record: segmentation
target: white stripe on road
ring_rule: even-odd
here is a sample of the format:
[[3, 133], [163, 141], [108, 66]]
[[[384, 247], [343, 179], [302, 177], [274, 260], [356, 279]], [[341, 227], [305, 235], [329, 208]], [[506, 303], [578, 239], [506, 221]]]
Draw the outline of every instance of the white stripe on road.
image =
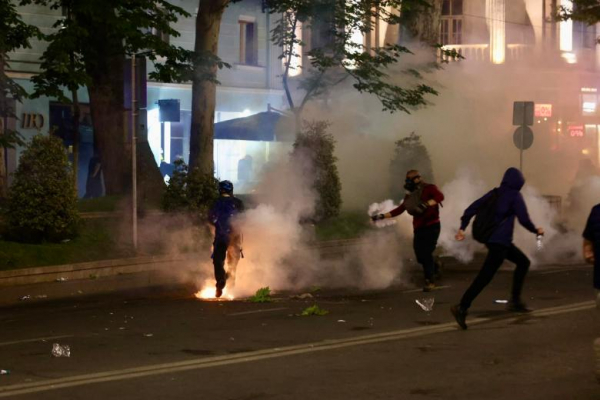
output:
[[286, 310], [289, 308], [285, 307], [282, 307], [284, 308], [278, 308], [262, 309], [250, 311], [233, 313], [227, 314], [229, 316], [235, 316], [253, 314], [257, 313], [270, 312], [277, 311]]
[[[39, 382], [13, 385], [0, 387], [0, 398], [92, 384], [106, 382], [111, 382], [185, 371], [258, 361], [356, 346], [418, 337], [457, 330], [457, 325], [453, 322], [432, 326], [413, 328], [336, 340], [326, 340], [321, 342], [256, 351], [231, 355], [201, 358], [193, 360], [151, 365], [140, 367], [48, 380]], [[539, 317], [581, 311], [595, 308], [595, 301], [590, 301], [568, 305], [538, 310], [527, 314], [528, 317]], [[475, 318], [467, 320], [470, 326], [488, 322], [517, 320], [525, 316], [521, 314], [513, 317]]]
[[[424, 292], [424, 293], [428, 293], [441, 289], [449, 288], [452, 286], [448, 285], [444, 285], [446, 286], [436, 286], [432, 291], [428, 292]], [[423, 292], [423, 289], [410, 289], [412, 290], [408, 290], [401, 292], [404, 293], [408, 293]]]
[[7, 342], [0, 342], [0, 347], [2, 346], [6, 346], [18, 344], [35, 342], [47, 340], [52, 340], [56, 339], [69, 338], [74, 336], [72, 335], [63, 335], [61, 336], [55, 336], [38, 338], [23, 340]]
[[582, 271], [588, 269], [591, 271], [592, 267], [590, 266], [578, 266], [580, 267], [575, 267], [563, 268], [553, 269], [545, 271], [531, 271], [539, 275], [553, 274], [567, 272]]

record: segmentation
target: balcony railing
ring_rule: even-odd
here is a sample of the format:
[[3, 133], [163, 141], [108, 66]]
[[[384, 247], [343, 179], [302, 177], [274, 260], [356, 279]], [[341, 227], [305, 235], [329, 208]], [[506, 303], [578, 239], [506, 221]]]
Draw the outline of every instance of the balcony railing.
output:
[[[489, 46], [488, 44], [458, 44], [456, 45], [445, 45], [443, 48], [447, 50], [454, 50], [463, 57], [464, 57], [466, 62], [491, 62]], [[526, 57], [526, 55], [531, 46], [524, 44], [508, 44], [506, 47], [506, 61], [510, 61], [521, 60]], [[450, 62], [458, 60], [456, 60], [445, 56], [439, 55], [444, 60]]]
[[[443, 46], [443, 49], [448, 50], [454, 50], [468, 61], [481, 62], [489, 61], [489, 44], [460, 44], [458, 45], [447, 45]], [[457, 61], [454, 59], [449, 57], [443, 56], [443, 60], [451, 62], [452, 61]]]

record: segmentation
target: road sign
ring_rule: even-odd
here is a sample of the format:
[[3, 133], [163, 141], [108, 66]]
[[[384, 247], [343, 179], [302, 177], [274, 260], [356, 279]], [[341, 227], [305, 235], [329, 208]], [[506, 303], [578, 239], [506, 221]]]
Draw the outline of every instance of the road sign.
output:
[[533, 135], [533, 131], [527, 126], [523, 126], [516, 129], [513, 136], [513, 141], [516, 147], [522, 150], [526, 150], [532, 146], [534, 138]]
[[525, 125], [529, 126], [533, 125], [534, 121], [534, 102], [527, 101], [529, 102], [514, 102], [513, 109], [513, 125], [519, 126]]

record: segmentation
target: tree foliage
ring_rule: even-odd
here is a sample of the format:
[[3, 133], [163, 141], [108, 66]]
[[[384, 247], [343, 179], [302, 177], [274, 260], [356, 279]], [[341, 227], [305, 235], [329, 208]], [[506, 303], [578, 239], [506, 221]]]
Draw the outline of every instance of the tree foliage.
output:
[[403, 187], [405, 178], [407, 171], [414, 169], [418, 170], [425, 181], [430, 182], [434, 182], [432, 163], [427, 149], [421, 140], [420, 136], [412, 132], [410, 135], [395, 142], [395, 149], [394, 156], [390, 164], [390, 190], [394, 198], [402, 198], [404, 191]]
[[334, 155], [335, 147], [335, 141], [332, 135], [327, 132], [330, 123], [323, 121], [314, 121], [312, 122], [306, 122], [303, 129], [297, 136], [293, 146], [293, 150], [291, 155], [292, 159], [296, 158], [301, 163], [309, 162], [308, 170], [313, 180], [313, 187], [317, 195], [314, 218], [318, 221], [324, 220], [339, 215], [342, 203], [341, 194], [341, 183], [336, 163], [337, 159]]
[[59, 241], [76, 236], [80, 220], [77, 208], [77, 196], [72, 184], [72, 173], [62, 141], [54, 136], [43, 136], [39, 135], [34, 137], [25, 150], [21, 155], [19, 165], [14, 175], [14, 180], [9, 190], [4, 217], [6, 221], [9, 237], [22, 241], [30, 242], [51, 241]]
[[559, 18], [564, 20], [571, 19], [592, 25], [600, 22], [600, 2], [597, 0], [572, 0], [573, 7], [567, 7], [561, 6], [559, 10]]
[[[436, 95], [437, 91], [428, 85], [418, 84], [406, 87], [400, 86], [390, 79], [389, 70], [400, 62], [401, 57], [412, 53], [407, 47], [394, 43], [386, 43], [382, 46], [369, 46], [357, 40], [356, 36], [373, 34], [377, 25], [370, 22], [377, 20], [393, 26], [401, 23], [405, 15], [415, 16], [428, 11], [431, 6], [430, 2], [425, 0], [383, 0], [375, 2], [368, 0], [336, 1], [328, 0], [268, 0], [267, 4], [271, 13], [284, 15], [272, 31], [272, 41], [283, 49], [280, 56], [285, 66], [283, 81], [289, 106], [294, 111], [299, 114], [309, 100], [326, 93], [329, 88], [347, 80], [351, 81], [354, 88], [360, 92], [374, 95], [381, 101], [384, 111], [394, 112], [398, 111], [409, 112], [412, 108], [427, 105], [427, 95]], [[292, 96], [288, 81], [291, 71], [295, 68], [293, 60], [302, 57], [296, 49], [308, 46], [297, 33], [299, 23], [311, 29], [311, 35], [323, 35], [326, 39], [319, 45], [310, 48], [308, 55], [311, 65], [298, 87], [305, 93], [298, 105]], [[448, 57], [458, 57], [455, 51], [440, 49]]]
[[[33, 4], [46, 6], [52, 9], [66, 10], [68, 17], [57, 20], [51, 33], [43, 35], [43, 39], [49, 43], [41, 58], [41, 73], [32, 79], [35, 85], [35, 94], [53, 97], [65, 102], [71, 101], [63, 93], [63, 88], [76, 89], [94, 84], [90, 71], [96, 65], [103, 65], [106, 58], [116, 56], [120, 57], [135, 54], [146, 57], [155, 64], [155, 71], [150, 73], [150, 78], [161, 82], [185, 81], [190, 80], [192, 72], [192, 63], [196, 56], [193, 52], [166, 42], [158, 35], [151, 34], [152, 30], [159, 31], [172, 37], [179, 37], [180, 33], [171, 26], [180, 18], [191, 16], [183, 8], [176, 6], [165, 0], [158, 0], [150, 2], [143, 0], [88, 0], [84, 2], [76, 0], [21, 0], [22, 5]], [[113, 46], [106, 46], [106, 41]], [[74, 55], [74, 63], [70, 56]]]
[[[26, 23], [22, 20], [12, 1], [8, 0], [0, 0], [0, 117], [4, 118], [9, 117], [15, 117], [12, 102], [19, 102], [28, 95], [23, 88], [7, 75], [5, 69], [9, 61], [8, 53], [20, 48], [30, 48], [30, 39], [39, 36], [40, 32], [37, 28]], [[0, 134], [0, 147], [5, 148], [11, 148], [15, 146], [24, 144], [20, 135], [16, 131], [10, 130], [5, 128]]]
[[[123, 128], [126, 124], [124, 113], [125, 58], [133, 55], [144, 57], [154, 63], [154, 69], [150, 74], [150, 79], [166, 82], [190, 80], [193, 73], [193, 65], [197, 58], [194, 52], [171, 44], [151, 32], [160, 32], [176, 38], [181, 34], [171, 26], [180, 18], [191, 16], [183, 9], [166, 0], [149, 1], [143, 0], [21, 0], [21, 5], [35, 4], [66, 12], [67, 17], [56, 21], [52, 31], [43, 37], [49, 43], [41, 58], [40, 73], [33, 78], [35, 95], [52, 97], [64, 102], [72, 102], [63, 92], [65, 88], [74, 94], [78, 88], [87, 87], [90, 101], [95, 139], [104, 167], [107, 194], [122, 194], [129, 187], [130, 154], [123, 145]], [[140, 168], [138, 178], [142, 192], [147, 194], [160, 193], [164, 188], [156, 165], [147, 164], [145, 168]], [[138, 145], [138, 160], [147, 160], [150, 149], [145, 141]]]

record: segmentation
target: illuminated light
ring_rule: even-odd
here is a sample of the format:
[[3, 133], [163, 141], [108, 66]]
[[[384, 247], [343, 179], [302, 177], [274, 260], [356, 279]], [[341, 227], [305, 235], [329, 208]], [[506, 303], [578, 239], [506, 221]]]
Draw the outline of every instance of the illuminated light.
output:
[[490, 50], [491, 60], [493, 64], [501, 64], [505, 63], [506, 51], [505, 4], [505, 0], [486, 0], [486, 13], [490, 35]]
[[[302, 45], [298, 43], [294, 43], [292, 51], [293, 54], [290, 60], [290, 66], [288, 74], [292, 77], [300, 75], [302, 73], [303, 57], [303, 50]], [[302, 29], [303, 31], [302, 22], [298, 21], [295, 29], [294, 34], [297, 40], [301, 40], [303, 36]], [[285, 70], [287, 59], [283, 58], [282, 61], [282, 65]], [[286, 54], [287, 52], [287, 46], [286, 48]]]
[[583, 149], [582, 152], [583, 155], [588, 155], [590, 154], [590, 150], [588, 149]]
[[559, 125], [563, 123], [562, 122], [560, 119], [558, 122]]
[[544, 117], [544, 121], [547, 121], [549, 119], [545, 118]]
[[[355, 28], [350, 32], [350, 36], [348, 42], [345, 47], [346, 52], [352, 54], [361, 53], [364, 51], [365, 43], [365, 34], [361, 31], [360, 26]], [[352, 69], [356, 68], [355, 62], [346, 59], [344, 61], [347, 68]], [[352, 0], [345, 2], [350, 6], [358, 4], [358, 0]]]
[[597, 93], [597, 88], [583, 87], [582, 89], [581, 87], [581, 92], [586, 93]]
[[147, 133], [148, 143], [152, 151], [157, 166], [160, 165], [162, 151], [161, 146], [161, 124], [159, 120], [159, 107], [147, 110], [147, 124], [148, 128]]
[[565, 61], [569, 64], [573, 64], [577, 63], [577, 57], [575, 53], [567, 52], [564, 53], [560, 56], [565, 59]]
[[248, 109], [244, 109], [241, 113], [241, 117], [247, 117], [251, 115], [251, 111]]
[[171, 123], [169, 122], [164, 122], [164, 150], [163, 148], [164, 161], [167, 163], [171, 163]]
[[585, 136], [584, 126], [582, 125], [569, 125], [567, 129], [569, 136], [573, 138], [581, 138]]
[[537, 104], [537, 102], [534, 106], [534, 116], [537, 117], [552, 117], [552, 104]]
[[593, 114], [596, 112], [597, 104], [594, 102], [583, 102], [583, 112], [586, 113]]
[[[562, 51], [569, 52], [573, 51], [573, 22], [571, 19], [564, 21], [560, 21], [560, 50]], [[573, 8], [573, 2], [570, 0], [561, 0], [560, 4], [564, 9], [565, 11], [570, 12]]]
[[536, 122], [539, 124], [542, 122], [539, 120]]
[[559, 128], [556, 130], [559, 132], [561, 132], [561, 129]]

